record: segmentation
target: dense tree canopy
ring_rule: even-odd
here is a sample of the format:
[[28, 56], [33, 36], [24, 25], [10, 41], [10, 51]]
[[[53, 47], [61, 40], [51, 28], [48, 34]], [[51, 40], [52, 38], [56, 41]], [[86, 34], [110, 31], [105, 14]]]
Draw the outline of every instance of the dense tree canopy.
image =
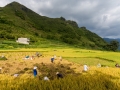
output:
[[119, 42], [115, 40], [112, 41], [106, 46], [107, 50], [116, 51], [117, 50], [119, 46]]

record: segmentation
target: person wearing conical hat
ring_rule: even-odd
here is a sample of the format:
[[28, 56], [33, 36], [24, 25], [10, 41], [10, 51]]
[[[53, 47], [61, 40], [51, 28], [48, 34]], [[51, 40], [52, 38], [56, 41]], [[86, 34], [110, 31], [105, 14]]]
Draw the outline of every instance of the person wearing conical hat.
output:
[[87, 65], [85, 65], [87, 64], [83, 65], [83, 68], [85, 72], [89, 70], [87, 69], [89, 69]]
[[51, 57], [51, 61], [53, 64], [54, 60], [54, 57]]
[[33, 74], [35, 78], [37, 75], [37, 68], [36, 65], [33, 69]]
[[59, 78], [63, 78], [63, 75], [61, 73], [57, 72], [56, 73], [58, 80]]
[[49, 81], [49, 79], [46, 75], [44, 78], [45, 81]]

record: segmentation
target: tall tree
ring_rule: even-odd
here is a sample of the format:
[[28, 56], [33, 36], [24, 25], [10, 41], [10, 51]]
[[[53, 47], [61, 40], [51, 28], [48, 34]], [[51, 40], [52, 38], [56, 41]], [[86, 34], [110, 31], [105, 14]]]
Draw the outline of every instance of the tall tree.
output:
[[114, 40], [110, 42], [110, 50], [115, 51], [117, 50], [119, 46], [119, 42], [115, 40]]

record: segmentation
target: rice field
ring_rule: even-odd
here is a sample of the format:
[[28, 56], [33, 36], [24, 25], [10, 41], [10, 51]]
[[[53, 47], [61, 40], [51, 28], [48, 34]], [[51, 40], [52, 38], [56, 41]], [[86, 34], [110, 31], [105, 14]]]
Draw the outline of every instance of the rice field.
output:
[[[116, 63], [120, 63], [120, 53], [118, 52], [99, 51], [95, 50], [89, 50], [74, 48], [55, 48], [57, 49], [51, 48], [43, 48], [39, 49], [27, 49], [7, 50], [1, 50], [0, 52], [0, 56], [4, 56], [9, 60], [0, 60], [0, 68], [2, 68], [0, 71], [0, 90], [120, 90], [120, 68], [116, 68], [115, 65]], [[40, 52], [42, 55], [42, 57], [35, 57], [35, 59], [31, 60], [24, 60], [24, 57], [28, 55], [31, 56], [35, 55], [36, 52]], [[32, 72], [32, 70], [34, 66], [38, 66], [38, 75], [35, 79]], [[56, 71], [60, 71], [64, 76], [64, 78], [62, 79], [57, 79], [55, 75]], [[83, 72], [83, 65], [86, 64], [90, 67], [89, 68], [88, 72]], [[52, 65], [50, 59], [53, 55], [57, 55], [57, 58]], [[50, 81], [44, 81], [43, 79], [44, 75], [48, 75], [50, 79]], [[97, 65], [99, 63], [104, 66], [99, 68], [98, 69]], [[16, 77], [12, 76], [16, 73], [20, 73], [18, 77]], [[59, 60], [59, 56], [62, 56], [63, 60], [61, 61]]]

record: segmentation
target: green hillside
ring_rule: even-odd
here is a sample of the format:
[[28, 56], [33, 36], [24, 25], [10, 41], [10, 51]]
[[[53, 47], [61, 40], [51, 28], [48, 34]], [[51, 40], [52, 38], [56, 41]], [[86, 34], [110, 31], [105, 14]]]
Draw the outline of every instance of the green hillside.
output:
[[[18, 39], [16, 38], [23, 37], [30, 38], [30, 45], [34, 45], [40, 41], [42, 40], [42, 41], [46, 40], [49, 42], [53, 41], [57, 42], [66, 44], [82, 48], [100, 49], [104, 49], [104, 46], [107, 44], [101, 37], [94, 33], [86, 29], [86, 27], [78, 27], [77, 23], [75, 21], [67, 20], [63, 17], [56, 18], [52, 18], [44, 16], [42, 16], [38, 14], [24, 6], [16, 2], [12, 2], [4, 7], [1, 7], [0, 10], [0, 36], [1, 42], [3, 42], [3, 40], [10, 40], [15, 41]], [[14, 45], [13, 47], [15, 47]]]

